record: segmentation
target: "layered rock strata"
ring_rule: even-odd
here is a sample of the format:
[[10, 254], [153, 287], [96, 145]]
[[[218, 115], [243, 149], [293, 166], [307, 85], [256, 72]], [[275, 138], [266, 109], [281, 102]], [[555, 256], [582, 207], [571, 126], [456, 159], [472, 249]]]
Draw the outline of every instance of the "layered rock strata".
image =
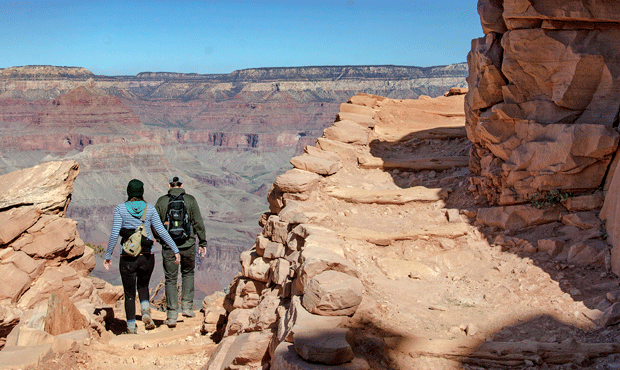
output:
[[470, 168], [477, 175], [472, 184], [492, 202], [505, 205], [528, 201], [533, 195], [556, 189], [567, 191], [591, 191], [601, 185], [618, 144], [618, 115], [620, 108], [620, 92], [618, 85], [620, 78], [620, 20], [617, 16], [617, 4], [610, 2], [506, 0], [480, 0], [478, 8], [485, 37], [473, 40], [468, 59], [470, 73], [468, 78], [469, 90], [465, 104], [468, 136], [473, 143]]

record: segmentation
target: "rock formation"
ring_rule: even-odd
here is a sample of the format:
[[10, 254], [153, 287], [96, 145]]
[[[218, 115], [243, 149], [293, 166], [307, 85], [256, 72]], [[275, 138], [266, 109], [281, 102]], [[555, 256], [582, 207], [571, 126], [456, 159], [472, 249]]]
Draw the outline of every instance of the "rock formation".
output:
[[[541, 365], [574, 363], [612, 363], [620, 352], [620, 346], [587, 330], [608, 326], [607, 333], [617, 331], [611, 326], [618, 322], [617, 278], [609, 274], [610, 251], [597, 213], [604, 201], [603, 191], [552, 199], [548, 203], [493, 206], [470, 190], [467, 154], [471, 148], [463, 122], [465, 114], [453, 107], [464, 99], [455, 91], [437, 99], [395, 100], [360, 93], [341, 106], [335, 122], [314, 145], [303, 148], [305, 153], [290, 160], [295, 168], [277, 177], [268, 193], [270, 210], [258, 220], [263, 229], [251, 248], [240, 255], [241, 273], [233, 281], [220, 309], [208, 306], [202, 333], [215, 331], [214, 338], [224, 337], [205, 368], [209, 370], [236, 368], [258, 369], [269, 363], [271, 369], [460, 368], [464, 363], [480, 366], [526, 366], [533, 362], [527, 355], [534, 350]], [[557, 313], [597, 344], [584, 343], [572, 330], [553, 321]], [[344, 123], [365, 140], [351, 140], [352, 136], [333, 134]], [[541, 335], [549, 328], [563, 338]], [[348, 124], [343, 117], [357, 119]]]
[[88, 275], [96, 265], [94, 251], [86, 246], [79, 236], [76, 222], [64, 217], [78, 171], [77, 161], [60, 162], [49, 162], [30, 168], [0, 176], [0, 181], [5, 187], [0, 200], [0, 222], [3, 226], [0, 232], [0, 335], [4, 348], [0, 354], [0, 362], [5, 366], [22, 366], [33, 364], [74, 347], [76, 343], [89, 338], [87, 327], [103, 330], [101, 323], [95, 320], [95, 307], [102, 307], [104, 303], [99, 296], [93, 280]]
[[[222, 369], [237, 365], [258, 368], [268, 360], [272, 369], [306, 368], [311, 363], [347, 369], [369, 369], [368, 360], [354, 354], [345, 323], [359, 308], [367, 288], [361, 280], [362, 275], [352, 258], [351, 240], [364, 240], [384, 246], [401, 237], [394, 235], [377, 237], [370, 231], [336, 230], [329, 227], [331, 218], [319, 204], [323, 198], [342, 199], [346, 202], [374, 204], [399, 204], [441, 201], [448, 196], [432, 189], [417, 188], [382, 190], [367, 190], [336, 186], [341, 181], [334, 179], [343, 171], [347, 173], [341, 178], [349, 180], [350, 172], [369, 157], [370, 143], [382, 138], [381, 132], [401, 138], [412, 131], [408, 125], [394, 125], [394, 116], [383, 112], [379, 107], [391, 105], [391, 99], [359, 93], [342, 106], [333, 126], [326, 128], [315, 146], [306, 146], [302, 155], [291, 159], [293, 169], [277, 177], [268, 193], [270, 212], [263, 215], [258, 223], [264, 228], [256, 238], [253, 248], [241, 254], [241, 274], [234, 279], [223, 303], [226, 313], [212, 309], [205, 314], [204, 333], [214, 329], [218, 323], [223, 340], [207, 365], [207, 369]], [[446, 127], [462, 118], [462, 113], [447, 113], [443, 107], [444, 111], [431, 113], [436, 121], [428, 124], [436, 128]], [[427, 233], [439, 232], [448, 237], [463, 234], [456, 225], [453, 230], [425, 229]], [[426, 160], [426, 168], [438, 169], [442, 166]], [[465, 134], [462, 125], [460, 135], [452, 133], [460, 141]], [[467, 160], [447, 167], [466, 166]], [[253, 359], [245, 356], [250, 350], [255, 353]], [[462, 96], [448, 99], [462, 100]], [[410, 122], [420, 130], [419, 124]]]
[[531, 197], [554, 189], [569, 192], [591, 192], [602, 184], [610, 162], [618, 145], [618, 116], [620, 103], [618, 54], [620, 50], [618, 11], [614, 2], [514, 0], [506, 1], [480, 0], [478, 6], [485, 37], [473, 40], [468, 59], [470, 74], [468, 78], [469, 90], [465, 105], [468, 135], [473, 143], [470, 168], [477, 176], [472, 183], [492, 202], [505, 205], [529, 201]]

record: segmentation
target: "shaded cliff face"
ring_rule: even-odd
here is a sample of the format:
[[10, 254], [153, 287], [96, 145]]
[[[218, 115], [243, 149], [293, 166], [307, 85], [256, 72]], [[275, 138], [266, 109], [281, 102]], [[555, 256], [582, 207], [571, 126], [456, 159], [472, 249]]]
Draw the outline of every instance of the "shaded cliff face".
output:
[[[185, 188], [198, 199], [206, 223], [209, 246], [208, 256], [198, 263], [201, 276], [199, 288], [208, 293], [226, 286], [237, 272], [239, 252], [249, 248], [259, 228], [255, 216], [268, 208], [265, 195], [274, 178], [290, 168], [289, 159], [322, 134], [323, 129], [331, 125], [341, 103], [359, 92], [377, 94], [396, 99], [441, 95], [452, 86], [465, 86], [466, 64], [425, 68], [390, 66], [346, 66], [248, 69], [227, 74], [209, 75], [146, 72], [135, 76], [97, 76], [82, 68], [70, 67], [32, 66], [5, 68], [0, 75], [0, 174], [55, 159], [74, 159], [80, 164], [81, 174], [75, 185], [69, 216], [78, 221], [78, 230], [86, 242], [107, 245], [114, 206], [124, 200], [126, 183], [134, 177], [145, 182], [146, 200], [152, 203], [167, 190], [166, 178], [173, 173], [180, 174], [186, 181]], [[112, 280], [98, 265], [93, 274]]]
[[479, 190], [492, 202], [502, 204], [522, 203], [539, 194], [554, 190], [573, 192], [589, 192], [601, 186], [620, 139], [617, 131], [620, 108], [620, 63], [620, 20], [617, 3], [579, 1], [480, 0], [478, 7], [485, 36], [472, 41], [472, 49], [468, 57], [470, 72], [468, 79], [470, 89], [465, 103], [466, 107], [468, 134], [473, 143], [471, 169], [478, 176], [474, 181]]

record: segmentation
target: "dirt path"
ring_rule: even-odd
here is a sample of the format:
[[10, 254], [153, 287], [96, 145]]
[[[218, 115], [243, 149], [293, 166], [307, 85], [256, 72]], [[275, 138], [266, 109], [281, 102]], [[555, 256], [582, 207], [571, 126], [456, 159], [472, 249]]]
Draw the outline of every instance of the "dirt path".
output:
[[[469, 192], [469, 171], [466, 167], [440, 171], [429, 170], [416, 172], [400, 170], [363, 169], [351, 165], [328, 178], [324, 187], [359, 188], [370, 190], [397, 189], [419, 186], [449, 191], [448, 199], [429, 202], [411, 202], [404, 204], [361, 204], [325, 196], [317, 200], [320, 211], [329, 214], [320, 225], [336, 230], [347, 242], [345, 252], [347, 258], [354, 261], [362, 272], [366, 293], [362, 306], [350, 322], [367, 354], [384, 353], [373, 360], [372, 369], [462, 368], [461, 362], [447, 359], [449, 353], [468, 339], [491, 342], [513, 342], [528, 341], [557, 344], [570, 340], [587, 343], [612, 343], [620, 341], [619, 327], [598, 328], [584, 314], [594, 306], [594, 302], [620, 286], [617, 278], [601, 269], [570, 266], [544, 253], [522, 253], [492, 243], [498, 235], [507, 235], [504, 231], [474, 226], [474, 215], [478, 208], [489, 206], [484, 200]], [[450, 113], [457, 110], [460, 103], [457, 98], [440, 98], [427, 101], [392, 102], [381, 107], [378, 116], [380, 121], [374, 131], [377, 138], [357, 156], [370, 156], [393, 160], [468, 155], [469, 141], [463, 137], [443, 139], [417, 139], [412, 133], [426, 130], [430, 127], [462, 126], [464, 118]], [[365, 236], [367, 232], [389, 236], [406, 234], [418, 228], [429, 230], [466, 228], [466, 235], [441, 237], [428, 234], [406, 240], [394, 240], [388, 243], [370, 243]], [[431, 340], [444, 346], [437, 355], [412, 358], [410, 354], [416, 346], [412, 343]], [[544, 364], [544, 360], [532, 355], [531, 368], [566, 368], [561, 365]], [[533, 244], [531, 229], [512, 232], [510, 237], [529, 239]], [[597, 362], [584, 360], [573, 364], [574, 368], [589, 368]], [[598, 360], [602, 367], [620, 359], [617, 355]], [[456, 210], [459, 219], [448, 222], [448, 210]], [[384, 138], [376, 132], [390, 132]], [[423, 124], [411, 117], [422, 117]], [[479, 365], [493, 366], [480, 360]]]
[[[36, 367], [36, 369], [50, 370], [55, 369], [76, 370], [88, 369], [101, 370], [164, 369], [170, 370], [191, 369], [202, 369], [208, 361], [211, 353], [217, 345], [207, 336], [199, 334], [204, 316], [197, 310], [197, 318], [179, 318], [177, 328], [170, 328], [162, 324], [166, 313], [154, 311], [152, 316], [157, 326], [154, 330], [146, 331], [141, 321], [137, 321], [138, 335], [115, 335], [112, 331], [108, 331], [100, 338], [81, 345], [77, 352], [67, 352]], [[116, 312], [118, 317], [122, 317], [122, 307], [118, 306]]]

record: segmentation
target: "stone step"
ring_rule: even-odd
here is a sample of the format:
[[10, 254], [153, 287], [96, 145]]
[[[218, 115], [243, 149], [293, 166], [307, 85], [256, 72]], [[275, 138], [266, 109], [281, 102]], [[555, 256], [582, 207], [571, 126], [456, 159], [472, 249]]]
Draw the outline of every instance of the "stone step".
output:
[[333, 187], [324, 189], [325, 194], [351, 203], [380, 204], [404, 204], [415, 201], [430, 202], [449, 198], [446, 190], [438, 188], [428, 188], [421, 186], [402, 189], [370, 190], [359, 188]]
[[431, 111], [425, 110], [422, 112], [435, 115], [439, 115], [445, 117], [465, 117], [465, 115], [464, 111], [447, 112], [443, 111]]
[[349, 103], [342, 103], [340, 106], [340, 112], [345, 113], [351, 113], [365, 115], [370, 116], [371, 118], [375, 116], [375, 112], [371, 107], [360, 105]]
[[456, 167], [467, 167], [469, 164], [469, 156], [463, 156], [442, 157], [428, 158], [419, 158], [411, 160], [396, 161], [394, 160], [384, 160], [381, 158], [375, 157], [363, 156], [358, 158], [359, 167], [366, 169], [400, 169], [416, 171], [429, 170], [433, 170], [438, 171], [450, 169]]
[[339, 112], [336, 117], [336, 122], [341, 121], [347, 120], [355, 122], [363, 127], [372, 128], [374, 127], [376, 123], [372, 117], [364, 114], [360, 114], [344, 112]]
[[383, 246], [390, 245], [392, 242], [402, 240], [413, 240], [425, 237], [432, 237], [455, 238], [468, 234], [469, 228], [467, 224], [464, 223], [460, 224], [438, 225], [433, 225], [421, 227], [413, 227], [406, 232], [385, 233], [364, 229], [352, 228], [348, 228], [339, 233], [339, 237], [346, 239], [363, 240], [376, 245]]
[[395, 128], [380, 126], [376, 125], [374, 129], [375, 134], [379, 135], [382, 140], [395, 141], [417, 139], [450, 139], [463, 138], [467, 136], [466, 130], [464, 126], [442, 127], [419, 129], [412, 131], [411, 129]]
[[270, 369], [273, 370], [297, 370], [301, 369], [324, 370], [368, 370], [370, 368], [366, 360], [360, 357], [356, 357], [350, 362], [339, 365], [312, 364], [305, 361], [296, 353], [293, 343], [283, 342], [278, 345], [275, 351]]
[[346, 338], [349, 329], [345, 328], [319, 328], [307, 327], [293, 334], [294, 345], [297, 353], [305, 360], [309, 362], [330, 365], [340, 365], [348, 362], [354, 360], [354, 354], [352, 349]]

